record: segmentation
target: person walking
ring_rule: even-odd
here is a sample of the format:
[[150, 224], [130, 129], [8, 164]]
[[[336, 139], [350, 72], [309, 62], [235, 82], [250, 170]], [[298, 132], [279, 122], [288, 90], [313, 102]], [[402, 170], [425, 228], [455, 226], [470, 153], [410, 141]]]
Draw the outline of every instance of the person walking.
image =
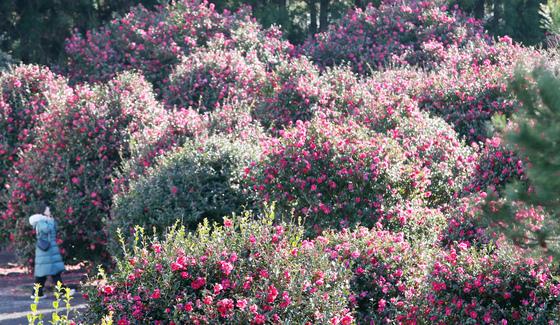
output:
[[[56, 242], [56, 222], [51, 215], [49, 207], [45, 203], [41, 202], [37, 204], [36, 213], [29, 217], [30, 225], [35, 228], [36, 234], [35, 265], [34, 268], [35, 283], [40, 285], [38, 295], [40, 299], [45, 297], [44, 288], [48, 276], [51, 276], [53, 284], [56, 285], [59, 280], [62, 284], [62, 274], [65, 270], [65, 266], [62, 259], [59, 248]], [[73, 294], [75, 290], [71, 289], [69, 293]], [[35, 291], [31, 297], [35, 299]]]

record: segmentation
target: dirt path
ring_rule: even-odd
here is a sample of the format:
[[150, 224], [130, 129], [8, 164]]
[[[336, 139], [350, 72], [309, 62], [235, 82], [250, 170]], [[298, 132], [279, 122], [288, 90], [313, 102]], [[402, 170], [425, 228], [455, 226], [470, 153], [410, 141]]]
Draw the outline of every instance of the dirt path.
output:
[[[8, 252], [0, 252], [0, 325], [13, 325], [28, 324], [27, 315], [30, 311], [30, 304], [33, 302], [30, 296], [33, 291], [33, 278], [28, 269], [15, 263], [14, 256]], [[71, 270], [63, 274], [63, 279], [66, 285], [77, 290], [71, 303], [74, 312], [82, 310], [86, 307], [86, 302], [79, 290], [79, 285], [85, 274], [80, 268], [70, 268]], [[53, 310], [52, 302], [55, 300], [52, 293], [52, 287], [49, 279], [46, 285], [47, 297], [40, 301], [38, 307], [39, 312], [47, 315], [44, 316], [46, 321], [50, 320], [50, 314]]]

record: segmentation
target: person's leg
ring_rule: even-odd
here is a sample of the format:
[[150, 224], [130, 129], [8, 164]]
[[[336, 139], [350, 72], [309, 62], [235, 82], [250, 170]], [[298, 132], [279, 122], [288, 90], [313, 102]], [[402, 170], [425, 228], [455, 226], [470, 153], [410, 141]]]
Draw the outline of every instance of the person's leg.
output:
[[[39, 296], [43, 296], [44, 294], [44, 289], [45, 283], [47, 279], [47, 277], [45, 276], [43, 277], [35, 277], [35, 283], [40, 285], [38, 294]], [[33, 296], [35, 294], [34, 290], [33, 292]]]
[[64, 288], [64, 284], [63, 284], [61, 276], [62, 272], [57, 273], [59, 274], [52, 275], [53, 286], [56, 288], [57, 283], [60, 282], [61, 282], [62, 288]]

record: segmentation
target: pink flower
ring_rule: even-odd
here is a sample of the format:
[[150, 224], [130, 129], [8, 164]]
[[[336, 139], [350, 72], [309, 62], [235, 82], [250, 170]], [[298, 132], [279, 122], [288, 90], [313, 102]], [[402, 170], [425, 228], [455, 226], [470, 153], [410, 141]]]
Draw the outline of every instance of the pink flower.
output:
[[113, 286], [108, 286], [110, 285], [103, 287], [103, 291], [106, 295], [110, 295], [114, 293], [114, 291], [115, 291]]
[[233, 226], [233, 221], [231, 219], [225, 218], [224, 219], [224, 226], [228, 228], [229, 228]]
[[267, 301], [268, 303], [272, 303], [277, 298], [278, 294], [278, 292], [274, 285], [270, 285], [268, 288]]
[[227, 277], [230, 274], [234, 267], [233, 264], [230, 263], [225, 261], [219, 261], [220, 269]]
[[260, 314], [256, 314], [253, 320], [254, 325], [255, 324], [265, 324], [266, 320], [266, 316]]
[[226, 317], [227, 313], [228, 314], [233, 310], [234, 306], [233, 300], [229, 299], [223, 299], [217, 302], [217, 309], [220, 313], [222, 317]]
[[203, 303], [207, 305], [211, 305], [213, 302], [213, 297], [211, 296], [205, 296], [203, 299]]
[[195, 290], [197, 290], [203, 287], [206, 283], [206, 279], [201, 277], [199, 277], [191, 283], [191, 287]]
[[160, 290], [161, 289], [155, 289], [151, 295], [150, 297], [153, 299], [159, 299], [161, 297]]
[[378, 302], [378, 312], [382, 313], [385, 309], [386, 305], [386, 301], [384, 299], [380, 299]]
[[240, 309], [245, 309], [247, 305], [247, 300], [245, 299], [241, 299], [236, 302], [236, 307]]

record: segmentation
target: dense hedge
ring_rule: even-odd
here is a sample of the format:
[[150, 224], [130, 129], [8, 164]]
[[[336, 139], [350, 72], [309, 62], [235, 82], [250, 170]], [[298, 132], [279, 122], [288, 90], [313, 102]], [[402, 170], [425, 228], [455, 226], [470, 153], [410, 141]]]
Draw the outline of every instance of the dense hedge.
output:
[[204, 218], [217, 222], [224, 216], [251, 208], [251, 198], [243, 191], [241, 184], [245, 166], [258, 157], [258, 148], [249, 143], [222, 136], [214, 136], [203, 140], [187, 141], [183, 146], [161, 158], [140, 177], [132, 181], [128, 190], [115, 195], [108, 228], [110, 233], [116, 233], [117, 228], [122, 229], [128, 237], [132, 233], [136, 224], [150, 230], [156, 228], [160, 233], [180, 219], [187, 228], [194, 229]]
[[152, 240], [137, 228], [137, 243], [118, 264], [116, 272], [88, 295], [90, 306], [87, 316], [90, 321], [97, 322], [111, 311], [114, 320], [125, 324], [137, 322], [193, 323], [223, 323], [234, 324], [245, 323], [262, 324], [276, 322], [312, 323], [330, 321], [336, 324], [351, 324], [353, 318], [346, 304], [349, 274], [341, 264], [331, 263], [331, 258], [324, 253], [325, 245], [320, 241], [302, 240], [303, 229], [287, 224], [271, 225], [274, 215], [268, 215], [255, 222], [246, 216], [223, 220], [225, 225], [210, 227], [206, 224], [200, 225], [196, 233], [186, 233], [183, 228], [173, 230], [163, 239]]

